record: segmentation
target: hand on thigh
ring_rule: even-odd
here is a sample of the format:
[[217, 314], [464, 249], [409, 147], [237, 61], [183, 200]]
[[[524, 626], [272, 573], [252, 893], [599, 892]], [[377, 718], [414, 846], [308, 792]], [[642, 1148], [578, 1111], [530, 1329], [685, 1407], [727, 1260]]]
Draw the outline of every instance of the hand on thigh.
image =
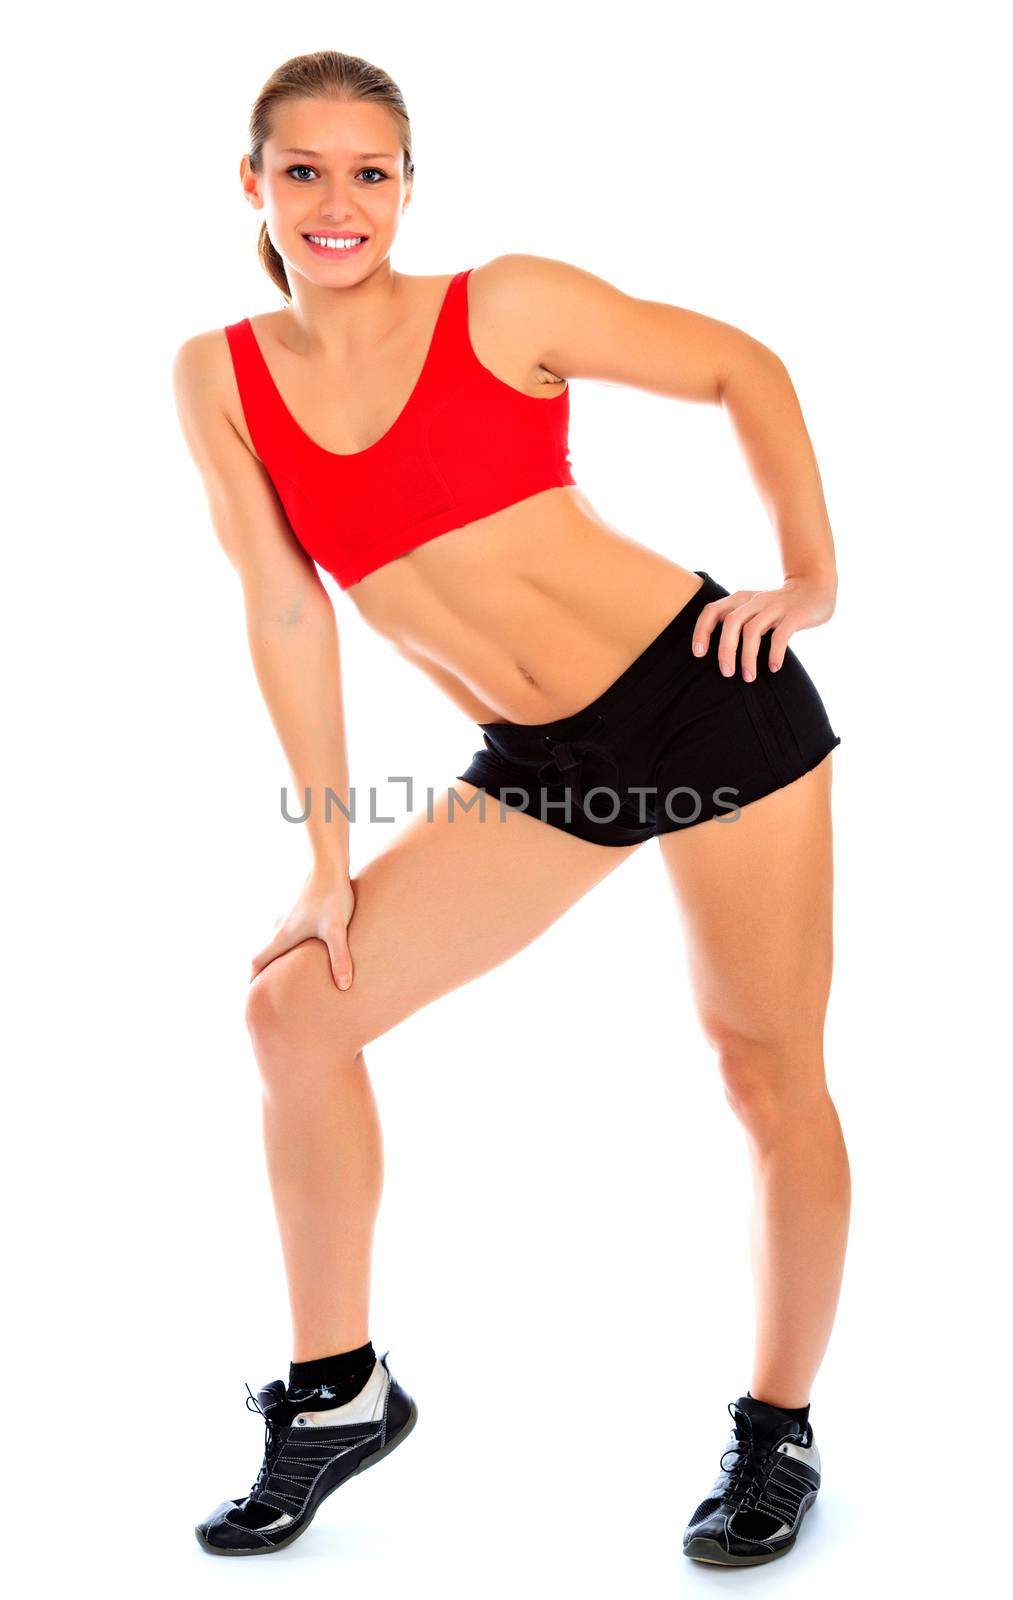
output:
[[[611, 847], [586, 842], [525, 813], [508, 811], [501, 822], [499, 802], [486, 795], [484, 820], [477, 808], [448, 815], [446, 792], [433, 804], [434, 820], [420, 814], [354, 877], [356, 905], [347, 929], [355, 976], [350, 990], [338, 991], [331, 976], [327, 948], [319, 939], [308, 940], [269, 963], [251, 983], [249, 1011], [269, 1019], [282, 1015], [319, 1037], [334, 1029], [357, 1050], [429, 1002], [497, 966], [533, 940], [641, 846]], [[454, 788], [466, 801], [478, 791], [459, 779]]]

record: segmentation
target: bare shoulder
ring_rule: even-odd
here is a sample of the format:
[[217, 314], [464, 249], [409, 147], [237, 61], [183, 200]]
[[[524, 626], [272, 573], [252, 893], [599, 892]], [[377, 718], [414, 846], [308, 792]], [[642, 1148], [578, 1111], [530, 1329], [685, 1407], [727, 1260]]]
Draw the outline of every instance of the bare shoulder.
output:
[[255, 457], [243, 414], [237, 381], [224, 326], [191, 335], [177, 350], [173, 361], [172, 382], [177, 410], [186, 432], [193, 436], [226, 425], [237, 435], [250, 455]]
[[575, 303], [587, 312], [609, 305], [617, 305], [627, 297], [622, 289], [590, 271], [568, 261], [524, 253], [511, 253], [496, 257], [473, 270], [471, 279], [475, 286], [474, 300], [499, 313], [527, 315], [537, 322], [556, 314], [564, 305]]
[[177, 397], [191, 403], [207, 396], [211, 392], [222, 394], [232, 370], [231, 358], [224, 327], [198, 333], [186, 339], [176, 352], [173, 363], [172, 378]]
[[522, 253], [511, 253], [498, 256], [472, 270], [471, 279], [478, 293], [504, 307], [529, 303], [532, 296], [543, 296], [547, 298], [585, 282], [605, 283], [575, 265], [557, 259]]
[[563, 378], [591, 375], [572, 347], [573, 341], [559, 337], [567, 327], [591, 325], [614, 316], [617, 305], [627, 298], [621, 290], [600, 277], [570, 262], [526, 253], [511, 253], [498, 256], [471, 271], [470, 303], [475, 327], [489, 350], [505, 352], [510, 347], [523, 354], [536, 370]]
[[553, 330], [558, 324], [559, 309], [578, 288], [581, 280], [593, 281], [607, 291], [610, 286], [566, 262], [522, 253], [502, 254], [473, 269], [469, 276], [469, 308], [473, 344], [482, 363], [520, 386], [542, 387], [563, 382], [564, 371], [552, 354]]
[[684, 400], [718, 402], [734, 369], [768, 363], [777, 359], [769, 349], [735, 326], [673, 303], [640, 297], [579, 266], [556, 259], [520, 253], [499, 256], [474, 271], [475, 303], [492, 326], [507, 327], [544, 366], [561, 375], [630, 386]]
[[178, 348], [173, 365], [173, 387], [182, 434], [203, 481], [211, 522], [227, 556], [247, 584], [261, 593], [286, 596], [301, 608], [310, 593], [324, 593], [312, 559], [296, 538], [270, 476], [230, 414], [230, 393], [239, 394], [224, 328], [193, 335]]

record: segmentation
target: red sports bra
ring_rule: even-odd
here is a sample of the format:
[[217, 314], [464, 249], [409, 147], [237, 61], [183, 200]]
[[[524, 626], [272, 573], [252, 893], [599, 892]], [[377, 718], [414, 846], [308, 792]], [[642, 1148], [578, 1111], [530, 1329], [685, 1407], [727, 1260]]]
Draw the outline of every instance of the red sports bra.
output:
[[568, 453], [569, 387], [547, 400], [526, 394], [496, 377], [479, 362], [470, 341], [466, 284], [471, 268], [455, 274], [445, 294], [421, 374], [401, 414], [382, 437], [364, 450], [348, 454], [330, 452], [317, 444], [297, 425], [275, 385], [248, 318], [225, 328], [245, 417], [252, 442], [279, 495], [297, 539], [315, 561], [332, 574], [342, 589], [428, 540], [550, 488], [574, 484]]

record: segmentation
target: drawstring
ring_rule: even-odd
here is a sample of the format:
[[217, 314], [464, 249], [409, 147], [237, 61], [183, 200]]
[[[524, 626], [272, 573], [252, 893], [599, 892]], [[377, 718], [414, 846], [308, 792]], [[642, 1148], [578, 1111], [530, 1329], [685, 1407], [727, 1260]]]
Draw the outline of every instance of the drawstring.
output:
[[[552, 756], [538, 768], [538, 778], [561, 782], [575, 792], [578, 800], [582, 805], [584, 797], [583, 775], [581, 763], [587, 755], [593, 755], [612, 769], [618, 779], [619, 767], [610, 750], [604, 745], [588, 739], [559, 740], [545, 734], [542, 741], [552, 752]], [[598, 712], [589, 732], [604, 726], [604, 716]]]

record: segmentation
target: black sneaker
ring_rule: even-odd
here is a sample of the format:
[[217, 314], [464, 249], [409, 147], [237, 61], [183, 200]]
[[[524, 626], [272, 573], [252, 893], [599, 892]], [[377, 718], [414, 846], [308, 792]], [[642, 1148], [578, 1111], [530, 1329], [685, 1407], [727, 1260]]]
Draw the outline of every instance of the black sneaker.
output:
[[300, 1390], [291, 1398], [282, 1379], [272, 1380], [254, 1397], [247, 1384], [247, 1408], [260, 1411], [266, 1422], [265, 1458], [255, 1483], [244, 1498], [223, 1501], [194, 1529], [199, 1543], [208, 1552], [232, 1556], [267, 1553], [286, 1546], [306, 1530], [323, 1500], [346, 1480], [374, 1464], [404, 1440], [417, 1422], [417, 1404], [389, 1373], [386, 1351], [378, 1360], [363, 1391], [352, 1402], [332, 1410], [347, 1419], [350, 1411], [356, 1419], [327, 1424], [327, 1389]]
[[721, 1472], [709, 1496], [696, 1509], [683, 1535], [684, 1554], [694, 1559], [724, 1565], [757, 1564], [777, 1558], [793, 1547], [804, 1515], [816, 1499], [821, 1480], [820, 1459], [810, 1424], [805, 1429], [774, 1407], [746, 1395], [727, 1406], [735, 1424], [720, 1462]]

